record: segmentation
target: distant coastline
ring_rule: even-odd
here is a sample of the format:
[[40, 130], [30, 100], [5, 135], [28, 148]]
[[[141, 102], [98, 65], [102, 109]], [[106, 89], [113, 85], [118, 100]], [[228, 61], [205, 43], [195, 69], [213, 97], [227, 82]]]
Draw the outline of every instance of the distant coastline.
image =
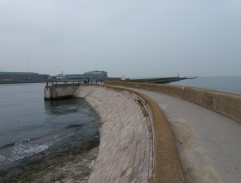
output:
[[27, 83], [25, 84], [30, 83], [44, 83], [48, 81], [0, 81], [0, 84], [22, 84]]
[[0, 84], [10, 84], [27, 83], [41, 83], [45, 82], [49, 79], [49, 75], [45, 74], [41, 74], [33, 72], [0, 72]]

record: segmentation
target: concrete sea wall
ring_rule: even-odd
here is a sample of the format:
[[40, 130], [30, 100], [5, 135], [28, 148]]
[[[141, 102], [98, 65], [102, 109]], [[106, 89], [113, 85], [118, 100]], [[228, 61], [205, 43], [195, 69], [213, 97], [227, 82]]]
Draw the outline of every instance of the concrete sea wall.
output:
[[172, 132], [171, 132], [169, 124], [159, 106], [150, 98], [142, 94], [123, 87], [80, 86], [76, 93], [77, 96], [85, 98], [94, 108], [99, 113], [101, 118], [100, 139], [100, 149], [94, 169], [90, 176], [89, 182], [161, 182], [170, 182], [183, 183], [184, 181], [181, 163], [176, 147]]
[[117, 91], [113, 89], [99, 86], [80, 86], [76, 92], [76, 96], [83, 98], [98, 112], [101, 119], [99, 124], [100, 142], [99, 152], [92, 172], [89, 178], [89, 183], [104, 182], [108, 183], [117, 182], [150, 182], [153, 178], [153, 158], [154, 154], [153, 147], [152, 120], [149, 110], [144, 105], [142, 100], [138, 96], [122, 90]]
[[74, 96], [74, 94], [77, 89], [80, 85], [81, 84], [70, 84], [66, 85], [62, 84], [64, 85], [56, 85], [50, 86], [46, 86], [44, 90], [44, 99], [47, 100], [58, 99], [65, 98], [69, 98], [73, 96]]
[[127, 88], [111, 86], [106, 87], [101, 86], [81, 85], [78, 87], [70, 85], [66, 88], [56, 85], [54, 90], [58, 91], [58, 95], [50, 95], [52, 100], [54, 96], [67, 96], [75, 94], [75, 96], [84, 98], [99, 114], [101, 118], [100, 130], [100, 146], [98, 156], [92, 173], [89, 178], [89, 182], [132, 182], [172, 182], [183, 183], [184, 181], [182, 168], [179, 155], [178, 155], [173, 135], [168, 122], [164, 114], [159, 107], [157, 103], [150, 98], [142, 94]]
[[241, 123], [241, 95], [215, 91], [211, 90], [188, 87], [185, 87], [169, 85], [165, 85], [146, 83], [139, 83], [120, 81], [106, 81], [105, 84], [110, 85], [122, 86], [148, 90], [155, 91], [174, 96], [181, 98], [188, 101], [192, 102], [209, 109], [224, 115], [232, 119]]

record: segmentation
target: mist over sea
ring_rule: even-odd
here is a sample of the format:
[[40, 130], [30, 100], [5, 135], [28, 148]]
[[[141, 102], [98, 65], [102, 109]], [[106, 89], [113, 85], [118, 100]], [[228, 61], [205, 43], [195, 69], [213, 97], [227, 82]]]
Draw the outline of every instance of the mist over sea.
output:
[[204, 88], [208, 89], [221, 91], [230, 93], [241, 94], [241, 76], [232, 76], [228, 77], [200, 77], [193, 79], [182, 80], [177, 82], [174, 82], [170, 83], [171, 85], [188, 86], [200, 88]]

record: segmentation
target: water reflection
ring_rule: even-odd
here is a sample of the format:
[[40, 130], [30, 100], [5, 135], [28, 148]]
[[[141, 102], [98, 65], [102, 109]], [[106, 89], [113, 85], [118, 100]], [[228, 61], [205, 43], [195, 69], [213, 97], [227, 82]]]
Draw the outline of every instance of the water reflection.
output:
[[54, 100], [49, 100], [45, 101], [45, 110], [48, 115], [65, 115], [69, 113], [74, 113], [79, 112], [82, 105], [86, 103], [85, 102], [83, 99], [75, 98], [77, 99], [72, 99]]

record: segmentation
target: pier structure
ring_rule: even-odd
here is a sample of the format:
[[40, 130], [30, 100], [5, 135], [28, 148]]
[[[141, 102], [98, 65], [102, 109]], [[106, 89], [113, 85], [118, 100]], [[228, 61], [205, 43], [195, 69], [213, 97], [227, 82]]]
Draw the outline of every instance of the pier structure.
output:
[[47, 81], [46, 84], [44, 91], [44, 99], [47, 100], [54, 100], [58, 99], [69, 98], [74, 97], [74, 94], [76, 90], [80, 85], [87, 84], [102, 84], [103, 82], [103, 80], [95, 81], [90, 81], [87, 77], [86, 79], [70, 80], [55, 80]]
[[[68, 95], [72, 92], [72, 96], [83, 97], [99, 113], [102, 121], [100, 132], [100, 150], [92, 173], [89, 178], [89, 182], [95, 182], [99, 178], [105, 182], [136, 182], [204, 182], [237, 182], [241, 180], [240, 167], [241, 161], [240, 157], [241, 151], [240, 145], [241, 133], [241, 95], [227, 93], [195, 88], [137, 82], [117, 81], [105, 81], [105, 85], [93, 85], [79, 84], [70, 91]], [[70, 88], [74, 86], [71, 85], [65, 86]], [[66, 91], [66, 87], [60, 90]], [[145, 153], [144, 157], [139, 155]], [[62, 87], [56, 85], [55, 88]]]
[[130, 78], [122, 79], [124, 78], [109, 78], [106, 80], [107, 82], [110, 81], [119, 81], [121, 80], [127, 82], [135, 82], [148, 83], [165, 84], [169, 83], [183, 80], [188, 79], [194, 79], [198, 77], [194, 76], [196, 77], [181, 77], [177, 76], [179, 77], [163, 77], [147, 78], [140, 78], [136, 79]]
[[149, 83], [164, 84], [174, 82], [183, 80], [188, 79], [192, 79], [194, 78], [180, 77], [165, 77], [163, 78], [151, 78], [135, 79], [130, 79], [126, 81], [131, 82], [136, 82]]

